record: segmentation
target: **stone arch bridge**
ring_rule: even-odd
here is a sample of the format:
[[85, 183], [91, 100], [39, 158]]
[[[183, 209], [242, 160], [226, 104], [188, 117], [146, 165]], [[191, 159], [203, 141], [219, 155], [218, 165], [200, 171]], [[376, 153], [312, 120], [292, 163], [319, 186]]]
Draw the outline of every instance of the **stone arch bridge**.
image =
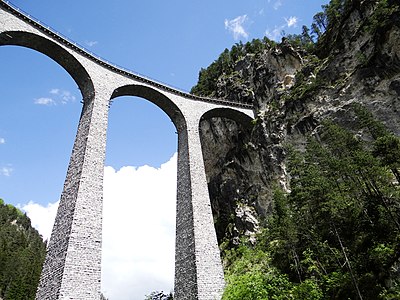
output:
[[77, 84], [83, 97], [83, 107], [63, 190], [36, 297], [37, 300], [51, 299], [96, 300], [100, 299], [102, 210], [102, 199], [103, 179], [108, 113], [110, 101], [117, 97], [127, 95], [142, 97], [156, 104], [170, 117], [178, 132], [178, 168], [175, 267], [175, 299], [196, 299], [203, 300], [220, 299], [224, 286], [223, 273], [215, 231], [207, 185], [199, 133], [199, 123], [201, 119], [218, 116], [231, 118], [247, 126], [254, 115], [252, 105], [195, 96], [175, 89], [113, 65], [97, 57], [29, 16], [7, 2], [0, 0], [0, 45], [14, 45], [31, 48], [46, 55], [55, 61], [68, 72]]

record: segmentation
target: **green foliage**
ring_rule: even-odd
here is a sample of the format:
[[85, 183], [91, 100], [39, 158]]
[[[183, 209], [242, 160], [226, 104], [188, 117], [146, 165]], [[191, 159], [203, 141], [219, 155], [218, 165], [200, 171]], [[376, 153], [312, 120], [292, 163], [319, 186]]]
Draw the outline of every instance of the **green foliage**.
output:
[[168, 294], [164, 294], [164, 292], [155, 291], [151, 293], [150, 294], [145, 296], [145, 300], [173, 300], [173, 296], [172, 292]]
[[286, 39], [291, 45], [295, 47], [304, 49], [309, 52], [312, 52], [314, 48], [315, 44], [315, 38], [313, 34], [314, 33], [310, 33], [310, 29], [306, 26], [303, 26], [302, 31], [303, 29], [302, 34], [289, 34], [285, 36]]
[[7, 300], [19, 300], [34, 299], [45, 255], [46, 246], [41, 237], [36, 230], [32, 228], [29, 218], [18, 209], [11, 205], [5, 203], [1, 199], [0, 204], [0, 298]]
[[355, 113], [359, 120], [359, 128], [368, 130], [374, 140], [375, 139], [384, 136], [388, 134], [388, 132], [382, 123], [378, 122], [373, 116], [372, 113], [359, 104], [358, 103], [354, 103], [353, 105], [353, 109]]
[[[343, 20], [348, 13], [351, 7], [355, 6], [357, 1], [351, 0], [331, 0], [328, 4], [322, 6], [323, 11], [315, 14], [310, 28], [303, 26], [301, 34], [294, 34], [284, 35], [284, 37], [291, 45], [305, 50], [311, 54], [319, 53], [318, 55], [323, 58], [327, 58], [330, 52], [329, 49], [333, 46], [334, 38], [331, 32], [338, 32]], [[230, 50], [226, 49], [209, 67], [200, 69], [198, 83], [191, 89], [191, 93], [202, 96], [216, 97], [217, 83], [220, 76], [233, 74], [236, 63], [248, 54], [257, 54], [270, 47], [276, 46], [276, 43], [265, 37], [262, 39], [254, 39], [250, 42], [244, 44], [241, 42], [234, 44]], [[365, 21], [363, 27], [366, 30], [374, 33], [388, 25], [394, 23], [395, 16], [399, 14], [400, 10], [399, 6], [395, 0], [380, 0], [375, 2], [375, 8], [372, 16]], [[300, 81], [296, 80], [296, 84], [298, 88], [290, 98], [303, 97], [320, 85], [318, 76], [315, 74], [314, 80]], [[359, 53], [358, 58], [361, 64], [365, 65], [369, 62], [365, 54]], [[325, 33], [330, 31], [331, 35], [328, 39]], [[309, 69], [307, 66], [302, 69]]]
[[202, 68], [199, 73], [198, 83], [191, 89], [191, 93], [196, 95], [214, 97], [217, 90], [217, 83], [218, 79], [222, 74], [229, 75], [233, 73], [235, 65], [238, 61], [248, 54], [256, 54], [276, 44], [265, 37], [263, 40], [258, 39], [254, 39], [250, 42], [245, 43], [239, 42], [232, 46], [231, 50], [225, 49], [215, 61], [208, 67], [206, 69]]
[[288, 290], [289, 281], [286, 277], [270, 266], [270, 259], [267, 253], [260, 250], [252, 249], [240, 245], [239, 249], [234, 249], [226, 252], [226, 257], [230, 264], [227, 270], [227, 279], [228, 285], [225, 291], [222, 300], [238, 300], [240, 299], [247, 300], [267, 299], [273, 295], [274, 295], [274, 299], [284, 299], [280, 297]]
[[328, 24], [328, 19], [327, 14], [323, 12], [320, 12], [313, 16], [313, 23], [312, 28], [313, 26], [313, 31], [320, 37], [322, 33], [326, 31]]
[[251, 300], [274, 299], [285, 299], [285, 294], [289, 291], [285, 288], [289, 283], [287, 278], [282, 275], [267, 273], [263, 273], [259, 271], [250, 271], [240, 275], [233, 275], [227, 279], [229, 284], [222, 299], [225, 300]]
[[321, 6], [324, 10], [325, 19], [324, 24], [325, 22], [325, 28], [326, 28], [331, 24], [338, 24], [344, 14], [346, 7], [352, 0], [331, 0], [329, 4]]
[[[191, 93], [201, 96], [216, 97], [217, 83], [220, 76], [224, 75], [228, 76], [234, 73], [236, 63], [248, 54], [253, 54], [257, 55], [266, 49], [276, 46], [276, 42], [269, 40], [266, 36], [262, 39], [255, 39], [244, 44], [241, 41], [232, 46], [230, 50], [226, 49], [220, 55], [209, 67], [200, 69], [198, 83], [191, 89]], [[303, 49], [312, 54], [313, 54], [320, 39], [328, 28], [334, 26], [338, 26], [339, 22], [349, 5], [350, 0], [331, 0], [329, 4], [322, 6], [323, 10], [315, 15], [310, 29], [306, 26], [302, 26], [302, 34], [294, 34], [284, 35], [284, 38], [293, 46]], [[320, 84], [317, 78], [308, 82], [296, 81], [298, 86], [304, 87], [297, 90], [295, 96], [303, 96]]]
[[323, 293], [318, 285], [314, 280], [310, 279], [306, 279], [305, 281], [300, 284], [294, 286], [291, 291], [292, 297], [292, 299], [301, 300], [315, 300], [324, 299], [323, 297]]
[[378, 158], [382, 166], [390, 169], [398, 182], [400, 182], [400, 142], [399, 138], [388, 132], [381, 123], [376, 121], [371, 113], [363, 107], [354, 103], [353, 107], [356, 114], [360, 121], [360, 126], [368, 130], [372, 137], [375, 141], [373, 145], [373, 149], [372, 154], [377, 158]]
[[329, 29], [327, 28], [338, 26], [339, 23], [351, 1], [352, 0], [331, 0], [330, 3], [322, 6], [323, 11], [319, 12], [314, 15], [310, 30], [307, 26], [302, 26], [302, 33], [298, 35], [290, 35], [286, 36], [291, 43], [293, 45], [301, 47], [309, 52], [313, 54], [316, 47], [324, 33]]
[[253, 249], [242, 246], [239, 249], [231, 250], [228, 255], [231, 259], [235, 256], [236, 260], [232, 261], [227, 270], [227, 280], [228, 284], [223, 295], [223, 300], [253, 300], [274, 299], [278, 300], [282, 299], [311, 300], [315, 300], [322, 299], [322, 292], [316, 283], [311, 279], [298, 284], [290, 281], [287, 275], [280, 272], [277, 268], [273, 266], [269, 253], [258, 248]]
[[393, 22], [392, 17], [395, 13], [399, 13], [400, 7], [396, 1], [386, 0], [376, 1], [376, 7], [373, 12], [372, 16], [367, 19], [364, 26], [364, 30], [372, 34], [374, 34], [379, 30], [383, 28], [392, 22]]
[[318, 90], [316, 89], [323, 87], [324, 83], [320, 76], [320, 70], [324, 69], [328, 60], [320, 60], [316, 55], [310, 55], [305, 58], [305, 65], [301, 70], [296, 73], [295, 78], [295, 82], [294, 86], [290, 89], [283, 95], [283, 99], [287, 102], [296, 100], [300, 100], [310, 96]]
[[361, 66], [365, 66], [368, 62], [368, 58], [364, 52], [360, 51], [356, 53], [356, 58], [357, 60]]
[[242, 246], [234, 250], [226, 251], [225, 260], [227, 267], [228, 284], [223, 299], [372, 299], [397, 299], [400, 294], [399, 261], [400, 245], [400, 199], [399, 182], [392, 169], [398, 170], [400, 142], [399, 138], [391, 134], [364, 109], [358, 106], [356, 110], [359, 117], [360, 128], [371, 133], [374, 138], [373, 146], [357, 138], [350, 132], [330, 122], [325, 122], [316, 137], [310, 137], [304, 152], [295, 151], [289, 148], [288, 168], [291, 178], [291, 193], [285, 193], [277, 187], [274, 193], [274, 205], [272, 214], [268, 219], [255, 247]]
[[[355, 34], [359, 34], [368, 33], [372, 41], [379, 44], [386, 31], [394, 24], [399, 23], [400, 11], [400, 6], [398, 0], [382, 0], [370, 1], [348, 0], [331, 0], [329, 4], [322, 6], [324, 10], [322, 15], [317, 14], [311, 27], [314, 33], [318, 35], [318, 42], [315, 48], [315, 52], [322, 58], [328, 57], [332, 52], [333, 49], [337, 50], [344, 46], [344, 37], [342, 34], [342, 30], [349, 18], [352, 11], [356, 11], [362, 18], [361, 24], [352, 24], [358, 26]], [[358, 58], [364, 66], [368, 65], [370, 57], [358, 54]], [[326, 28], [325, 33], [319, 29]], [[320, 19], [321, 15], [325, 19]], [[318, 27], [319, 23], [323, 27]], [[320, 30], [323, 34], [319, 34]]]
[[374, 144], [374, 148], [373, 153], [375, 157], [379, 158], [382, 165], [388, 167], [392, 171], [398, 182], [400, 182], [400, 171], [399, 173], [400, 165], [400, 142], [399, 138], [389, 134], [382, 136], [377, 138]]

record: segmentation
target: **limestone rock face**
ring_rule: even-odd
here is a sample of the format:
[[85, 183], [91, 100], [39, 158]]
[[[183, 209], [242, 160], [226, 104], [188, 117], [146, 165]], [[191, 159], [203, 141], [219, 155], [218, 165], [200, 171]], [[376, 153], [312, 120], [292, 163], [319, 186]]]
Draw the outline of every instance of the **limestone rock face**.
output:
[[268, 203], [263, 203], [263, 199], [267, 199], [268, 190], [265, 188], [268, 181], [265, 170], [257, 149], [251, 142], [250, 134], [242, 130], [235, 122], [226, 119], [216, 118], [209, 121], [202, 121], [200, 127], [207, 179], [217, 235], [220, 245], [226, 237], [226, 242], [237, 244], [239, 237], [246, 235], [251, 238], [258, 227], [258, 214], [268, 207]]
[[246, 131], [237, 124], [227, 119], [216, 118], [202, 121], [200, 129], [209, 189], [219, 242], [222, 243], [224, 239], [230, 244], [236, 244], [241, 236], [252, 237], [257, 230], [260, 216], [265, 217], [271, 209], [271, 199], [273, 187], [278, 185], [289, 190], [289, 181], [286, 172], [284, 144], [291, 144], [301, 150], [304, 146], [307, 135], [315, 133], [322, 121], [330, 119], [352, 130], [366, 140], [370, 138], [366, 132], [358, 132], [355, 127], [356, 117], [351, 103], [359, 103], [366, 108], [394, 134], [400, 135], [400, 27], [399, 11], [394, 12], [388, 22], [376, 28], [369, 24], [369, 20], [376, 18], [377, 10], [375, 1], [353, 1], [359, 4], [351, 6], [341, 21], [326, 32], [315, 55], [311, 55], [300, 49], [293, 48], [285, 39], [276, 46], [272, 46], [259, 53], [246, 55], [236, 63], [233, 74], [222, 74], [218, 80], [216, 93], [219, 97], [254, 104], [257, 116], [252, 131]]

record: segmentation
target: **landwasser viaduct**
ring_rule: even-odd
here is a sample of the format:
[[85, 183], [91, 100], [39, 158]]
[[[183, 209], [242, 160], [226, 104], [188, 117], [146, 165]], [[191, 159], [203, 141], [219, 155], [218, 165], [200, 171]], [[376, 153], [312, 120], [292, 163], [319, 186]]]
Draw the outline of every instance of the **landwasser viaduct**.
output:
[[0, 45], [14, 45], [31, 48], [44, 54], [55, 61], [69, 73], [80, 89], [83, 99], [83, 105], [77, 133], [52, 234], [48, 246], [47, 253], [37, 293], [36, 300], [50, 299], [99, 300], [100, 296], [102, 228], [102, 207], [103, 179], [109, 102], [120, 96], [137, 96], [147, 99], [159, 107], [170, 117], [176, 128], [178, 135], [178, 165], [175, 264], [175, 300], [190, 299], [209, 300], [220, 299], [224, 286], [223, 271], [214, 226], [205, 172], [199, 133], [200, 120], [215, 117], [227, 117], [241, 123], [245, 126], [250, 124], [253, 114], [252, 106], [228, 101], [199, 97], [180, 91], [111, 64], [89, 53], [84, 49], [4, 1], [0, 0]]

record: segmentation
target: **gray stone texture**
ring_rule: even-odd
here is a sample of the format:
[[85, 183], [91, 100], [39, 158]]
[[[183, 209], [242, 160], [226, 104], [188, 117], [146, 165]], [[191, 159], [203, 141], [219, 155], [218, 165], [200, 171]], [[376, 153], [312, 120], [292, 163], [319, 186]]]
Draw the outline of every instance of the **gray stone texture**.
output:
[[83, 98], [83, 108], [57, 215], [49, 244], [36, 299], [66, 299], [83, 300], [100, 299], [102, 202], [103, 179], [106, 138], [109, 105], [111, 100], [123, 95], [129, 95], [142, 97], [156, 104], [169, 116], [176, 126], [178, 134], [178, 168], [175, 281], [175, 300], [190, 299], [209, 300], [220, 299], [224, 288], [223, 271], [215, 231], [207, 185], [199, 133], [199, 124], [201, 119], [216, 116], [228, 117], [247, 125], [253, 117], [253, 106], [221, 100], [202, 98], [185, 93], [118, 68], [97, 58], [12, 8], [6, 3], [0, 0], [0, 45], [18, 45], [34, 49], [50, 57], [60, 64], [71, 76], [80, 88]]

